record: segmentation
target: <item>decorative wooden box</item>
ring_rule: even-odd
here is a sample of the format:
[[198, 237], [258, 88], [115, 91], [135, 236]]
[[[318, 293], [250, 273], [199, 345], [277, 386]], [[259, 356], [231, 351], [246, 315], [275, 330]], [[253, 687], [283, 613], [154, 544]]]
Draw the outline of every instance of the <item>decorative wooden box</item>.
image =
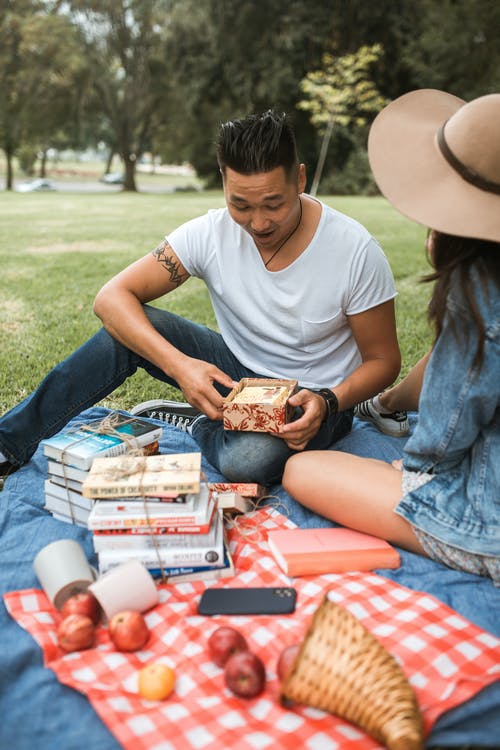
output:
[[228, 395], [224, 401], [223, 408], [223, 421], [224, 429], [229, 430], [261, 432], [276, 432], [283, 425], [291, 420], [294, 410], [288, 403], [289, 398], [297, 391], [297, 380], [291, 380], [248, 378], [243, 378], [239, 383]]

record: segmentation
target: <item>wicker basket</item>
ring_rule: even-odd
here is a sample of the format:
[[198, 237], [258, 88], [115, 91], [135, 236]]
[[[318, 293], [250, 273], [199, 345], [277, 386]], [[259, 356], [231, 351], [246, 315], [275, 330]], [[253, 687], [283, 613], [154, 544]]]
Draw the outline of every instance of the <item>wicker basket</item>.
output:
[[414, 693], [397, 662], [370, 632], [349, 612], [325, 597], [315, 614], [292, 669], [282, 684], [281, 693], [282, 700], [290, 700], [309, 705], [332, 713], [358, 726], [390, 750], [423, 750], [423, 724]]

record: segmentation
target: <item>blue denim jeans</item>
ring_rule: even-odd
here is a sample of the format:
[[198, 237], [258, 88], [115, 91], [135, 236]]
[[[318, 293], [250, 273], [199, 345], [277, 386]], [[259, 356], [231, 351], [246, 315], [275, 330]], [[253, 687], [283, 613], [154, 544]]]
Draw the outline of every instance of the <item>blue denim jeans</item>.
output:
[[[157, 380], [177, 386], [164, 372], [111, 337], [105, 329], [101, 329], [81, 347], [50, 371], [35, 391], [0, 419], [0, 450], [15, 465], [25, 464], [34, 453], [40, 441], [60, 431], [75, 416], [107, 396], [141, 367]], [[222, 422], [204, 418], [197, 421], [193, 429], [193, 436], [207, 460], [230, 480], [258, 482], [267, 485], [280, 480], [285, 462], [292, 453], [283, 440], [264, 433], [224, 432]], [[244, 377], [264, 377], [246, 368], [235, 358], [218, 333], [169, 312], [145, 304], [144, 309], [150, 322], [165, 339], [188, 356], [210, 362], [237, 381]], [[326, 422], [307, 447], [319, 449], [327, 448], [350, 431], [352, 422], [352, 410], [339, 414], [333, 424]], [[220, 391], [224, 396], [228, 391], [219, 386]]]

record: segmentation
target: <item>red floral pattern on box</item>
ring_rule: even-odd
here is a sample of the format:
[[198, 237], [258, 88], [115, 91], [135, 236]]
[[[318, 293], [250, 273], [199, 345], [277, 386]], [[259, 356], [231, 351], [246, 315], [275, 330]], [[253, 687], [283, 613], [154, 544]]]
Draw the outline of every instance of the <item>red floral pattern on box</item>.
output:
[[[223, 408], [223, 425], [225, 430], [264, 432], [275, 432], [291, 419], [294, 409], [289, 404], [287, 399], [297, 391], [297, 380], [287, 380], [259, 378], [243, 378], [228, 395], [224, 401]], [[286, 399], [278, 404], [259, 402], [248, 403], [232, 400], [247, 387], [274, 388], [282, 386], [285, 390]]]
[[287, 421], [287, 407], [283, 406], [273, 407], [256, 404], [248, 405], [239, 403], [235, 403], [225, 407], [223, 419], [224, 429], [238, 431], [273, 432], [277, 431], [279, 427], [284, 425]]
[[[397, 659], [416, 693], [427, 731], [442, 713], [474, 696], [479, 690], [498, 679], [500, 672], [500, 640], [469, 622], [429, 594], [411, 591], [373, 573], [349, 573], [292, 579], [298, 593], [296, 613], [287, 616], [201, 617], [195, 612], [199, 596], [210, 581], [160, 586], [160, 604], [145, 615], [152, 634], [145, 650], [131, 654], [115, 652], [105, 627], [99, 628], [96, 648], [66, 655], [57, 647], [56, 628], [60, 618], [41, 591], [35, 589], [5, 594], [4, 599], [11, 616], [35, 638], [43, 650], [45, 665], [52, 668], [60, 681], [84, 693], [125, 750], [221, 750], [225, 748], [241, 750], [314, 748], [352, 750], [368, 750], [381, 747], [360, 729], [332, 715], [308, 707], [285, 708], [278, 703], [277, 658], [284, 647], [301, 639], [327, 590], [335, 601], [353, 613]], [[214, 586], [253, 586], [290, 585], [290, 581], [276, 565], [266, 545], [267, 530], [293, 525], [277, 512], [265, 508], [242, 518], [228, 533], [237, 572], [236, 577], [210, 584]], [[230, 624], [240, 629], [267, 667], [267, 687], [256, 699], [246, 700], [235, 697], [224, 687], [223, 671], [210, 661], [206, 646], [210, 633], [221, 624]], [[149, 702], [139, 697], [137, 687], [137, 669], [152, 660], [164, 662], [176, 669], [177, 679], [173, 694], [163, 702]]]

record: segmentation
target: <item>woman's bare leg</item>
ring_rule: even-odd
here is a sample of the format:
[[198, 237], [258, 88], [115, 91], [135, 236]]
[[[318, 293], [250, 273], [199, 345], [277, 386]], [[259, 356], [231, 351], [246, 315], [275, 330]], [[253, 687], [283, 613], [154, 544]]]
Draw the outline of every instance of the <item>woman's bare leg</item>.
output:
[[417, 539], [410, 523], [393, 511], [402, 496], [402, 472], [389, 464], [375, 459], [361, 458], [350, 454], [333, 451], [309, 451], [296, 454], [287, 461], [283, 478], [283, 486], [297, 501], [319, 514], [344, 526], [377, 536], [411, 551], [426, 555]]
[[430, 350], [418, 361], [405, 377], [396, 385], [379, 394], [379, 401], [382, 406], [388, 413], [405, 410], [412, 411], [418, 411], [420, 395], [425, 371], [431, 352]]

